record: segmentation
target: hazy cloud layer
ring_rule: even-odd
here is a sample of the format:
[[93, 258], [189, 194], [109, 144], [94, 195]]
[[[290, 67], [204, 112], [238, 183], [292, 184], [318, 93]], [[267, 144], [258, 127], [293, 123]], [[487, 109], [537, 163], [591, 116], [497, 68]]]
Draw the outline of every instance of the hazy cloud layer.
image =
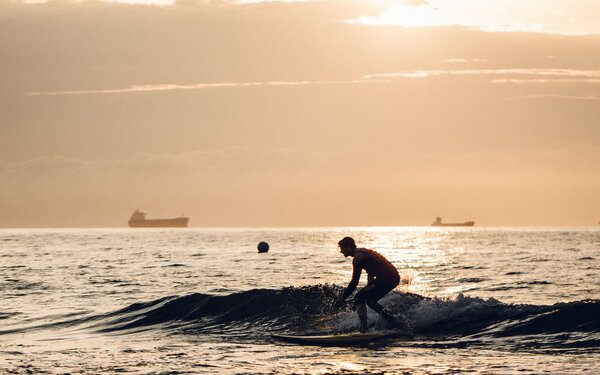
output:
[[[364, 149], [346, 149], [335, 152], [318, 152], [306, 150], [274, 149], [260, 145], [176, 154], [139, 154], [123, 160], [84, 160], [61, 157], [44, 157], [16, 163], [0, 162], [1, 195], [13, 198], [2, 203], [7, 209], [0, 216], [2, 222], [18, 224], [21, 217], [31, 217], [29, 224], [43, 226], [45, 222], [58, 222], [67, 226], [122, 223], [135, 208], [149, 210], [154, 217], [184, 213], [192, 217], [192, 224], [196, 226], [259, 225], [274, 225], [274, 221], [287, 225], [364, 225], [364, 217], [379, 211], [379, 219], [370, 218], [377, 224], [426, 225], [439, 210], [457, 216], [462, 215], [475, 216], [476, 206], [460, 198], [454, 203], [442, 203], [446, 195], [452, 195], [465, 188], [455, 182], [460, 179], [467, 183], [470, 197], [489, 209], [498, 205], [511, 205], [523, 194], [532, 200], [528, 204], [562, 197], [562, 190], [575, 188], [580, 194], [562, 198], [575, 210], [583, 208], [600, 186], [600, 173], [589, 174], [588, 169], [600, 163], [600, 148], [588, 146], [544, 152], [533, 152], [509, 158], [502, 154], [492, 152], [458, 155], [450, 158], [433, 155], [408, 153], [382, 154]], [[547, 207], [535, 213], [543, 223], [543, 215], [565, 214], [560, 209]], [[516, 221], [532, 217], [525, 209], [519, 209], [511, 215]], [[477, 215], [477, 219], [484, 222], [496, 212]], [[84, 210], [93, 210], [94, 220], [85, 217]], [[17, 202], [32, 202], [26, 209]], [[394, 217], [401, 210], [403, 219]], [[340, 219], [338, 213], [344, 213], [347, 217]]]
[[600, 34], [600, 4], [595, 0], [530, 0], [526, 1], [512, 0], [402, 0], [378, 2], [347, 0], [340, 1], [292, 0], [201, 0], [197, 1], [181, 0], [61, 0], [24, 0], [20, 2], [30, 5], [43, 5], [49, 3], [92, 3], [96, 2], [131, 6], [150, 5], [164, 7], [190, 7], [212, 5], [218, 6], [227, 5], [237, 5], [244, 6], [276, 4], [292, 5], [300, 3], [324, 3], [330, 5], [352, 4], [362, 8], [364, 12], [375, 11], [381, 7], [387, 7], [376, 14], [363, 14], [347, 20], [352, 23], [372, 25], [396, 25], [404, 27], [422, 27], [461, 26], [488, 31], [516, 32], [515, 31], [570, 34]]

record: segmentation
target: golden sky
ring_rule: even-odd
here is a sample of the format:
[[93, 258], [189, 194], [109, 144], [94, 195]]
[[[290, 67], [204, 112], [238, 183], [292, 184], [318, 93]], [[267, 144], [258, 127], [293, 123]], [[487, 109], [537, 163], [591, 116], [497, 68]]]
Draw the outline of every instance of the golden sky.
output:
[[223, 1], [185, 0], [43, 1], [0, 1], [0, 227], [122, 227], [137, 207], [155, 217], [190, 216], [190, 226], [248, 226], [429, 225], [438, 214], [446, 221], [474, 220], [481, 226], [595, 226], [600, 219], [600, 1], [588, 0]]

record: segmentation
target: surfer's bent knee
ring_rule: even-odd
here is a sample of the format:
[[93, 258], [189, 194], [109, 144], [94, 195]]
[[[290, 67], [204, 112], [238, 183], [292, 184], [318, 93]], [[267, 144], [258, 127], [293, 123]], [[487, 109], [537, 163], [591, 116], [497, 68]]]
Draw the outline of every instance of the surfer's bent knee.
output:
[[354, 301], [355, 305], [360, 304], [365, 304], [367, 301], [367, 299], [364, 292], [361, 289], [354, 297]]

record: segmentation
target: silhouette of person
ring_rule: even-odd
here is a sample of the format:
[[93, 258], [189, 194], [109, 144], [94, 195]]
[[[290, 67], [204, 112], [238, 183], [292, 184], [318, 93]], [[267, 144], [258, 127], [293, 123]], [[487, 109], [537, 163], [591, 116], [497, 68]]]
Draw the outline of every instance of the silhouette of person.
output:
[[366, 304], [380, 315], [393, 326], [399, 328], [405, 328], [406, 325], [403, 320], [398, 319], [381, 306], [378, 301], [391, 291], [399, 284], [400, 278], [399, 274], [395, 266], [387, 260], [384, 256], [373, 250], [362, 248], [357, 248], [354, 239], [350, 237], [345, 237], [337, 243], [341, 253], [346, 257], [350, 256], [353, 257], [353, 273], [351, 281], [335, 305], [342, 306], [346, 300], [355, 290], [359, 282], [362, 270], [366, 270], [368, 277], [368, 282], [366, 286], [356, 293], [354, 300], [354, 306], [360, 321], [360, 330], [364, 333], [367, 329], [367, 315]]

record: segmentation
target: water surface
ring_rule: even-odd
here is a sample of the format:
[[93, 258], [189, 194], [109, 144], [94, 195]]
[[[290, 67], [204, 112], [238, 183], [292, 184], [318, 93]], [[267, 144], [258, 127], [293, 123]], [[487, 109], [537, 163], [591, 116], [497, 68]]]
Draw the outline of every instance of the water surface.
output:
[[[25, 229], [0, 231], [0, 338], [0, 372], [27, 373], [235, 373], [444, 373], [467, 372], [492, 373], [596, 373], [600, 357], [600, 230], [592, 228], [401, 228], [121, 229]], [[347, 235], [353, 236], [359, 245], [379, 250], [399, 268], [403, 284], [381, 302], [395, 314], [404, 313], [416, 328], [415, 339], [392, 339], [368, 345], [342, 348], [305, 347], [272, 341], [271, 333], [344, 332], [359, 328], [353, 311], [331, 305], [351, 277], [351, 261], [337, 252], [336, 241]], [[370, 312], [370, 329], [383, 331], [389, 328]], [[259, 255], [255, 246], [261, 241], [269, 242], [271, 251]]]

